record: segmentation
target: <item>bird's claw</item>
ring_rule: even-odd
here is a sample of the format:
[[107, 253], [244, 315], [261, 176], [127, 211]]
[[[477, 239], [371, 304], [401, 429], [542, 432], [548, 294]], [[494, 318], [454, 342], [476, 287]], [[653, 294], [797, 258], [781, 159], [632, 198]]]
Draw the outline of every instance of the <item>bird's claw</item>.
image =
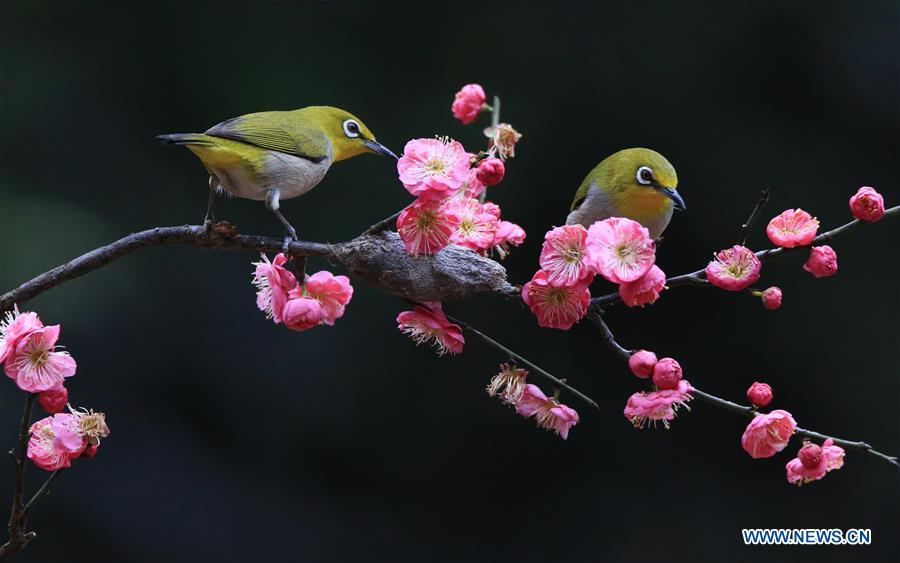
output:
[[285, 232], [285, 235], [283, 241], [282, 248], [282, 252], [286, 254], [288, 251], [292, 242], [297, 240], [296, 231], [292, 228]]

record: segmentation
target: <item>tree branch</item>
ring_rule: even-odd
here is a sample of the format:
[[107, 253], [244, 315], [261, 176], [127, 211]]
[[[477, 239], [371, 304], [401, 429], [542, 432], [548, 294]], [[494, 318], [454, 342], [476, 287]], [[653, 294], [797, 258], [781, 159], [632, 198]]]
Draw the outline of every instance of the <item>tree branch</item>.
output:
[[31, 417], [36, 394], [28, 393], [20, 425], [18, 449], [17, 455], [13, 450], [9, 452], [15, 461], [15, 479], [14, 492], [8, 525], [9, 539], [4, 545], [0, 546], [0, 562], [12, 554], [22, 550], [35, 535], [34, 533], [25, 533], [26, 508], [24, 504], [24, 482], [28, 443], [30, 436]]
[[743, 246], [745, 243], [750, 229], [760, 213], [762, 209], [769, 200], [769, 189], [767, 188], [762, 190], [760, 198], [755, 206], [746, 222], [741, 226], [741, 230], [737, 244]]

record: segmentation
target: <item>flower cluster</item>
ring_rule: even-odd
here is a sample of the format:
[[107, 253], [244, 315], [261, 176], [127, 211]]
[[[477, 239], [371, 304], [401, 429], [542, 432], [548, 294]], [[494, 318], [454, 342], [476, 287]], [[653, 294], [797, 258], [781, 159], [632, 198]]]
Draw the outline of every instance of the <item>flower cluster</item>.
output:
[[[499, 168], [499, 175], [501, 180], [503, 175], [503, 160], [515, 157], [515, 146], [523, 136], [508, 123], [499, 123], [484, 129], [484, 133], [488, 140], [488, 148], [487, 155], [492, 163], [484, 168], [484, 175], [490, 175], [492, 170]], [[495, 110], [486, 103], [486, 95], [482, 86], [478, 84], [468, 84], [456, 93], [451, 108], [453, 114], [463, 125], [467, 125], [475, 121], [480, 113]], [[479, 176], [480, 181], [488, 186], [500, 181], [490, 182]], [[495, 120], [499, 120], [499, 116], [495, 114]]]
[[637, 428], [643, 428], [649, 424], [655, 425], [660, 420], [668, 430], [670, 421], [674, 419], [679, 408], [683, 407], [690, 410], [687, 404], [692, 398], [690, 394], [693, 389], [689, 382], [682, 378], [682, 368], [675, 359], [667, 357], [658, 360], [655, 353], [645, 350], [638, 350], [630, 356], [628, 364], [633, 374], [642, 379], [651, 378], [655, 388], [648, 392], [637, 392], [630, 396], [624, 410], [625, 417]]
[[819, 446], [811, 442], [805, 442], [798, 452], [797, 457], [789, 461], [786, 465], [787, 481], [793, 484], [801, 485], [823, 478], [826, 473], [836, 469], [840, 469], [843, 465], [845, 452], [843, 448], [834, 445], [834, 439], [828, 438]]
[[542, 428], [555, 431], [562, 439], [567, 439], [570, 428], [579, 422], [579, 416], [575, 410], [559, 402], [556, 397], [547, 397], [536, 385], [526, 383], [527, 371], [505, 363], [500, 365], [500, 372], [493, 377], [487, 387], [487, 391], [490, 396], [500, 398], [503, 403], [516, 409], [517, 413], [527, 418], [533, 417], [537, 425]]
[[321, 271], [307, 277], [302, 285], [298, 283], [294, 274], [285, 267], [288, 260], [284, 253], [278, 253], [271, 262], [265, 255], [261, 255], [261, 260], [252, 264], [256, 267], [251, 281], [257, 287], [257, 307], [277, 324], [284, 323], [289, 329], [301, 331], [323, 324], [332, 325], [343, 315], [346, 307], [353, 295], [353, 288], [346, 276], [335, 276], [327, 271]]
[[567, 330], [586, 314], [590, 298], [589, 286], [597, 274], [619, 285], [619, 292], [627, 307], [642, 306], [656, 301], [665, 283], [665, 274], [655, 263], [655, 244], [646, 228], [631, 219], [612, 217], [595, 223], [587, 229], [580, 225], [568, 225], [551, 229], [546, 235], [539, 261], [540, 268], [523, 288], [522, 297], [536, 315], [540, 326]]
[[77, 411], [68, 406], [69, 413], [63, 413], [68, 404], [68, 391], [64, 384], [64, 379], [75, 375], [76, 363], [68, 352], [57, 350], [57, 343], [60, 331], [60, 325], [45, 326], [35, 312], [21, 312], [15, 307], [0, 323], [0, 361], [4, 366], [5, 373], [25, 392], [37, 394], [38, 401], [44, 410], [53, 415], [36, 422], [31, 426], [26, 455], [40, 468], [51, 471], [70, 466], [72, 460], [78, 457], [94, 457], [101, 438], [105, 438], [109, 433], [104, 414], [85, 410]]

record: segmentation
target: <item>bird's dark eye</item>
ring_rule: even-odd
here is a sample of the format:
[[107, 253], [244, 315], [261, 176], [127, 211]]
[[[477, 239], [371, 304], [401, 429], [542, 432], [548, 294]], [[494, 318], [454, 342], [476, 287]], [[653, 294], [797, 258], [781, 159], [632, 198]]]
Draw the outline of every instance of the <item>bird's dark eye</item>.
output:
[[360, 129], [359, 125], [356, 121], [352, 119], [348, 119], [343, 122], [343, 127], [345, 134], [349, 137], [353, 138], [358, 137], [360, 133]]
[[648, 185], [651, 184], [653, 180], [653, 174], [652, 169], [646, 166], [641, 166], [637, 171], [636, 178], [640, 184]]

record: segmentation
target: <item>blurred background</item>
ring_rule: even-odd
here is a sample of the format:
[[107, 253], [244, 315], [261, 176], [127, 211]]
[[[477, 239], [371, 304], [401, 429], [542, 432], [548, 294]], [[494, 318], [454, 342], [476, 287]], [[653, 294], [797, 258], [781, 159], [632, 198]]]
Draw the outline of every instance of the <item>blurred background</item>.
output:
[[[844, 469], [802, 489], [785, 483], [784, 466], [800, 445], [767, 460], [752, 460], [739, 446], [746, 420], [696, 401], [668, 430], [635, 430], [621, 415], [627, 396], [644, 387], [607, 351], [589, 322], [565, 332], [539, 329], [532, 314], [520, 304], [487, 297], [444, 307], [598, 400], [600, 413], [562, 395], [583, 417], [566, 442], [534, 426], [483, 393], [503, 357], [471, 337], [462, 356], [441, 358], [401, 336], [393, 321], [406, 304], [358, 281], [347, 313], [335, 326], [297, 334], [267, 321], [255, 306], [250, 254], [171, 247], [146, 249], [28, 302], [47, 323], [62, 323], [62, 342], [78, 361], [78, 375], [67, 382], [73, 403], [106, 411], [112, 433], [94, 460], [76, 462], [30, 519], [39, 536], [16, 560], [37, 562], [352, 561], [708, 561], [889, 560], [900, 552], [900, 483], [896, 469], [871, 456], [849, 450]], [[876, 186], [891, 206], [900, 200], [900, 54], [897, 47], [900, 6], [896, 1], [768, 2], [649, 2], [422, 4], [358, 2], [58, 2], [6, 0], [0, 38], [0, 292], [133, 230], [201, 222], [207, 198], [206, 174], [193, 154], [155, 142], [158, 133], [198, 131], [242, 113], [329, 103], [358, 114], [386, 145], [399, 152], [409, 138], [449, 135], [478, 151], [487, 118], [464, 128], [450, 114], [452, 95], [464, 83], [477, 82], [502, 98], [502, 118], [524, 133], [504, 182], [489, 194], [530, 236], [504, 263], [515, 284], [531, 278], [545, 230], [564, 222], [572, 195], [586, 173], [605, 156], [629, 145], [656, 148], [675, 164], [688, 208], [669, 227], [657, 261], [670, 275], [694, 270], [732, 241], [765, 186], [773, 197], [748, 244], [765, 248], [764, 221], [785, 208], [802, 206], [829, 228], [850, 220], [847, 199], [862, 185]], [[748, 296], [704, 288], [678, 288], [647, 309], [611, 308], [607, 318], [623, 345], [675, 356], [698, 388], [740, 401], [754, 379], [775, 387], [774, 408], [789, 408], [802, 426], [899, 452], [897, 223], [882, 221], [835, 242], [841, 271], [820, 281], [801, 270], [802, 254], [764, 265], [761, 287], [777, 284], [786, 292], [782, 309], [770, 313]], [[410, 202], [389, 160], [364, 156], [335, 167], [316, 191], [282, 206], [305, 240], [344, 241]], [[747, 528], [872, 528], [870, 547], [744, 547], [739, 530]], [[281, 236], [279, 225], [262, 204], [235, 199], [219, 201], [216, 213], [246, 233]], [[0, 445], [12, 447], [24, 397], [9, 381], [0, 385]], [[1, 463], [0, 497], [4, 520], [12, 488], [12, 466]], [[339, 269], [314, 258], [308, 270]], [[32, 469], [28, 486], [36, 488], [42, 471]], [[615, 289], [598, 280], [595, 295]]]

